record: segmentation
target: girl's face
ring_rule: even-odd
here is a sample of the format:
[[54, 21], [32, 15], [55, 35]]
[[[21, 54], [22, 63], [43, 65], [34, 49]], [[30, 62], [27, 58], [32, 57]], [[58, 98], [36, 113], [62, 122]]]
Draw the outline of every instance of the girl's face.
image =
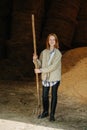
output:
[[50, 36], [49, 39], [49, 43], [50, 47], [54, 47], [55, 43], [55, 37], [54, 36]]

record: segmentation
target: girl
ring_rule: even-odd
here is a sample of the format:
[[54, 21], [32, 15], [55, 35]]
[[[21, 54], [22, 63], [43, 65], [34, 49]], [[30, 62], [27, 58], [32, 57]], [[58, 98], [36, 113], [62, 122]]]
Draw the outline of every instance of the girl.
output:
[[36, 61], [39, 67], [38, 69], [35, 69], [35, 73], [41, 73], [42, 85], [43, 89], [41, 90], [43, 90], [42, 95], [43, 111], [38, 117], [39, 119], [47, 117], [49, 114], [49, 93], [50, 87], [52, 87], [51, 98], [52, 96], [51, 100], [50, 117], [50, 121], [55, 121], [55, 113], [57, 102], [57, 91], [60, 84], [61, 76], [61, 59], [62, 55], [58, 48], [59, 48], [58, 38], [57, 38], [56, 34], [52, 33], [48, 35], [46, 42], [46, 49], [45, 49], [41, 52], [39, 60], [37, 57], [38, 57], [38, 56], [34, 54], [33, 56], [33, 60], [34, 64]]

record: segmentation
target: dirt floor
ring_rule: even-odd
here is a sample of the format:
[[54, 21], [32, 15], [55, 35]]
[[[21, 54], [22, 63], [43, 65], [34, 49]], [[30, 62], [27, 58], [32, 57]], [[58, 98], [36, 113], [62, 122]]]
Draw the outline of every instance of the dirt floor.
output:
[[[87, 47], [83, 47], [85, 48], [79, 48], [71, 50], [64, 54], [62, 60], [62, 78], [58, 93], [58, 103], [55, 116], [56, 117], [56, 121], [54, 122], [50, 122], [48, 117], [44, 119], [37, 119], [38, 112], [37, 103], [37, 95], [35, 79], [28, 81], [0, 81], [0, 130], [37, 130], [35, 129], [42, 130], [57, 130], [55, 129], [62, 130], [87, 130]], [[41, 82], [40, 80], [40, 94], [41, 92]], [[41, 109], [42, 111], [42, 106]]]

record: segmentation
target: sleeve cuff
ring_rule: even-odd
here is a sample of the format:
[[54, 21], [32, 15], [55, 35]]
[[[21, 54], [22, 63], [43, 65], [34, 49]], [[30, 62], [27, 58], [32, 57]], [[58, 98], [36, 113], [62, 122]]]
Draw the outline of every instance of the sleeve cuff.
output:
[[42, 72], [42, 68], [38, 69], [41, 71], [39, 72]]

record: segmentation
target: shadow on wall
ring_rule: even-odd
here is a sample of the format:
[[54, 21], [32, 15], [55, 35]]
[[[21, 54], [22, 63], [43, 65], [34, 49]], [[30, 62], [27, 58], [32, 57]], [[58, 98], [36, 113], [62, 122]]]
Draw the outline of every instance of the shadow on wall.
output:
[[0, 59], [4, 59], [8, 57], [7, 52], [7, 46], [5, 40], [0, 39]]

